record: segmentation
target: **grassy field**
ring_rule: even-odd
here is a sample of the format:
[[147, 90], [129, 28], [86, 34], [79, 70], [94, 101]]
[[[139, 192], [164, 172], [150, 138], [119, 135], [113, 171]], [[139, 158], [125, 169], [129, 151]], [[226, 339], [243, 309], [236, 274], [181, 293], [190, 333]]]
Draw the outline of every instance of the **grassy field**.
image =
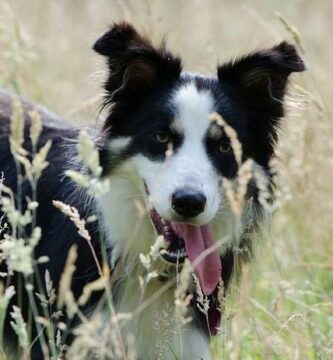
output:
[[333, 24], [333, 2], [329, 0], [272, 0], [236, 1], [226, 0], [190, 1], [70, 0], [0, 0], [0, 86], [39, 102], [59, 114], [76, 122], [96, 124], [98, 102], [101, 92], [100, 84], [103, 78], [103, 64], [90, 48], [92, 44], [111, 22], [122, 19], [129, 20], [149, 34], [158, 43], [165, 34], [169, 48], [182, 56], [186, 69], [207, 73], [215, 72], [218, 63], [260, 47], [273, 45], [283, 39], [298, 43], [309, 72], [294, 76], [288, 99], [288, 115], [284, 123], [278, 153], [281, 180], [277, 196], [277, 209], [274, 216], [269, 239], [259, 246], [256, 261], [244, 269], [242, 280], [234, 286], [228, 298], [223, 323], [223, 334], [213, 342], [212, 351], [213, 359], [333, 359], [333, 353], [333, 157], [333, 124], [332, 120], [333, 78], [333, 51], [332, 46]]

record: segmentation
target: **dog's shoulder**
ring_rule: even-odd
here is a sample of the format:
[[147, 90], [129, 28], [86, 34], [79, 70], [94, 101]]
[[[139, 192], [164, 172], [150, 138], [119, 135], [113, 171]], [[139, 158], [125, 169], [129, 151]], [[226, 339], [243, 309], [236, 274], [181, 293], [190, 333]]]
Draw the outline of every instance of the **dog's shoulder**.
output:
[[[43, 171], [38, 181], [37, 194], [38, 207], [37, 212], [37, 224], [42, 230], [42, 238], [35, 250], [36, 259], [40, 256], [47, 256], [53, 260], [47, 266], [56, 287], [65, 263], [69, 248], [74, 244], [80, 248], [77, 263], [78, 279], [73, 282], [73, 290], [76, 295], [80, 293], [82, 288], [87, 281], [93, 279], [97, 274], [96, 266], [91, 255], [91, 250], [85, 241], [80, 237], [74, 224], [57, 209], [53, 205], [52, 201], [57, 200], [77, 208], [81, 218], [86, 218], [93, 214], [95, 209], [92, 201], [85, 190], [79, 187], [65, 175], [65, 171], [72, 167], [79, 171], [83, 169], [77, 157], [77, 140], [80, 130], [43, 107], [16, 96], [23, 111], [24, 123], [24, 137], [23, 148], [28, 152], [27, 156], [31, 162], [34, 155], [30, 139], [31, 111], [35, 110], [40, 114], [43, 126], [37, 146], [37, 153], [50, 139], [52, 143], [46, 158], [48, 165]], [[18, 168], [10, 149], [10, 123], [13, 111], [13, 104], [15, 96], [5, 91], [0, 89], [0, 174], [5, 185], [17, 194], [17, 172]], [[23, 177], [21, 187], [21, 199], [23, 212], [27, 207], [27, 199], [32, 199], [32, 187], [27, 178]], [[96, 247], [96, 252], [99, 252], [98, 247], [99, 239], [98, 230], [95, 223], [88, 223], [87, 228], [91, 233], [92, 241]], [[24, 166], [19, 166], [20, 172], [24, 174]], [[43, 274], [46, 268], [41, 264], [41, 273]], [[0, 208], [0, 217], [3, 215]]]
[[48, 140], [52, 140], [52, 146], [48, 155], [48, 161], [52, 164], [51, 169], [58, 171], [60, 170], [54, 162], [58, 161], [62, 169], [66, 162], [66, 158], [68, 153], [73, 146], [80, 131], [68, 122], [39, 105], [31, 102], [25, 99], [12, 94], [0, 88], [0, 170], [8, 182], [11, 173], [14, 167], [13, 158], [10, 149], [10, 142], [9, 140], [11, 131], [10, 124], [14, 111], [14, 101], [18, 101], [18, 105], [21, 109], [24, 122], [24, 140], [23, 147], [28, 153], [32, 153], [30, 138], [31, 112], [35, 111], [40, 115], [42, 122], [42, 129], [37, 147], [38, 149], [44, 145]]

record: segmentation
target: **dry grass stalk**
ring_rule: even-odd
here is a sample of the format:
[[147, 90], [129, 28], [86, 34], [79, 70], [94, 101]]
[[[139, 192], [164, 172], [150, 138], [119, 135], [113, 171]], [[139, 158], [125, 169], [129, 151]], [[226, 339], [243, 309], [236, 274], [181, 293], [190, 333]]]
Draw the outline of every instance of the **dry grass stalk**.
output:
[[79, 157], [82, 162], [86, 167], [89, 170], [90, 174], [86, 173], [82, 173], [78, 171], [74, 170], [69, 170], [65, 171], [66, 176], [72, 179], [71, 180], [77, 184], [82, 187], [87, 188], [89, 194], [93, 197], [99, 197], [109, 191], [110, 185], [110, 181], [107, 177], [101, 178], [102, 173], [102, 169], [99, 162], [99, 154], [92, 139], [89, 136], [83, 129], [80, 133], [79, 138], [78, 151]]
[[213, 122], [221, 128], [229, 139], [230, 139], [231, 146], [233, 150], [235, 158], [239, 166], [241, 165], [242, 161], [242, 146], [239, 140], [238, 139], [237, 132], [229, 125], [227, 123], [222, 117], [221, 115], [215, 112], [214, 112], [210, 115], [209, 120]]
[[29, 347], [29, 340], [26, 323], [25, 322], [22, 316], [21, 310], [17, 306], [13, 306], [13, 310], [10, 314], [13, 320], [10, 323], [18, 338], [19, 344], [24, 350], [25, 354], [25, 356], [28, 356], [29, 352], [28, 345]]
[[78, 311], [78, 307], [71, 289], [72, 278], [74, 273], [76, 269], [75, 264], [77, 257], [77, 245], [72, 245], [68, 253], [68, 254], [64, 270], [61, 277], [59, 284], [59, 289], [57, 303], [57, 307], [60, 309], [66, 306], [67, 312], [69, 317], [72, 318]]
[[80, 214], [76, 208], [69, 205], [62, 203], [64, 202], [54, 200], [52, 203], [58, 209], [71, 220], [78, 230], [78, 234], [82, 237], [89, 242], [91, 241], [91, 238], [89, 233], [85, 227], [85, 223], [86, 224], [84, 220], [80, 218]]
[[[243, 204], [247, 191], [247, 187], [253, 176], [253, 161], [249, 159], [242, 163], [242, 145], [238, 139], [236, 131], [229, 125], [225, 121], [220, 114], [215, 112], [210, 115], [210, 120], [216, 123], [224, 132], [229, 139], [238, 167], [237, 179], [236, 182], [229, 180], [225, 178], [222, 178], [222, 183], [224, 187], [225, 191], [227, 197], [232, 210], [234, 214], [239, 218], [242, 212]], [[236, 184], [236, 190], [234, 188]]]
[[208, 321], [208, 314], [209, 306], [210, 300], [209, 302], [208, 296], [204, 295], [201, 288], [198, 277], [193, 273], [192, 274], [196, 290], [197, 295], [196, 300], [197, 304], [196, 304], [198, 309], [199, 309], [206, 317]]
[[295, 42], [298, 46], [304, 55], [305, 52], [305, 49], [301, 35], [297, 28], [288, 21], [283, 15], [278, 12], [275, 12], [276, 17], [277, 17], [284, 26], [286, 29], [292, 36]]
[[30, 111], [29, 114], [31, 120], [30, 135], [30, 139], [33, 146], [33, 148], [36, 148], [37, 147], [37, 143], [40, 136], [43, 128], [41, 115], [40, 114], [37, 110], [32, 110], [34, 111]]
[[85, 305], [88, 301], [91, 295], [94, 291], [97, 291], [105, 289], [107, 285], [107, 281], [108, 279], [103, 278], [105, 277], [101, 277], [96, 280], [92, 282], [91, 282], [84, 286], [82, 293], [79, 298], [78, 300], [78, 304], [81, 306]]
[[53, 200], [53, 205], [57, 208], [72, 221], [75, 226], [77, 227], [79, 235], [86, 240], [89, 246], [95, 261], [98, 270], [101, 277], [103, 277], [103, 273], [100, 264], [93, 246], [91, 242], [91, 237], [87, 229], [86, 228], [86, 224], [85, 220], [80, 218], [80, 215], [77, 209], [60, 201]]
[[24, 135], [24, 116], [23, 107], [21, 102], [18, 97], [14, 97], [12, 105], [12, 112], [10, 126], [10, 145], [11, 151], [14, 156], [26, 156], [27, 154], [26, 150], [23, 149]]
[[78, 152], [80, 157], [84, 163], [96, 178], [100, 176], [102, 172], [102, 168], [99, 164], [99, 154], [96, 148], [94, 143], [89, 136], [84, 130], [82, 130], [79, 135], [79, 143]]
[[177, 286], [175, 292], [175, 315], [177, 319], [180, 319], [182, 324], [188, 323], [192, 321], [192, 317], [188, 316], [187, 314], [191, 300], [193, 295], [187, 293], [191, 282], [191, 276], [193, 273], [193, 268], [191, 264], [187, 258], [184, 263], [181, 271], [177, 279]]
[[235, 216], [240, 217], [242, 213], [243, 206], [247, 191], [247, 188], [253, 176], [253, 162], [250, 158], [239, 167], [236, 179], [236, 183], [225, 178], [222, 178], [222, 183], [225, 190], [226, 196], [229, 202], [231, 208]]

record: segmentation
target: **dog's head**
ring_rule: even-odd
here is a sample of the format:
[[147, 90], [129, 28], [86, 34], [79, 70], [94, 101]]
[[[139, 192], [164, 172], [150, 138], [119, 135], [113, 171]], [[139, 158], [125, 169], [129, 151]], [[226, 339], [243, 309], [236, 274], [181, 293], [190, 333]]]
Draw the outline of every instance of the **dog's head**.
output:
[[[101, 152], [101, 160], [106, 174], [120, 162], [129, 161], [136, 166], [137, 171], [144, 183], [152, 205], [150, 213], [157, 232], [164, 235], [171, 248], [163, 254], [168, 261], [175, 261], [186, 253], [180, 253], [178, 244], [184, 240], [187, 255], [193, 263], [202, 252], [213, 245], [213, 237], [210, 225], [218, 217], [222, 218], [226, 200], [220, 178], [235, 179], [240, 164], [226, 127], [213, 120], [220, 117], [225, 125], [235, 131], [242, 148], [241, 163], [250, 158], [263, 169], [268, 171], [268, 164], [273, 155], [280, 119], [283, 115], [283, 103], [288, 76], [293, 72], [304, 71], [304, 65], [294, 46], [284, 42], [270, 49], [255, 52], [217, 68], [217, 76], [209, 77], [183, 72], [181, 61], [162, 46], [157, 48], [127, 23], [121, 23], [111, 27], [94, 45], [94, 50], [107, 58], [109, 74], [105, 84], [106, 103], [113, 106], [104, 124], [104, 135], [107, 145]], [[210, 293], [216, 286], [216, 277], [221, 265], [215, 250], [207, 255], [204, 267], [198, 266], [199, 277], [205, 293]]]

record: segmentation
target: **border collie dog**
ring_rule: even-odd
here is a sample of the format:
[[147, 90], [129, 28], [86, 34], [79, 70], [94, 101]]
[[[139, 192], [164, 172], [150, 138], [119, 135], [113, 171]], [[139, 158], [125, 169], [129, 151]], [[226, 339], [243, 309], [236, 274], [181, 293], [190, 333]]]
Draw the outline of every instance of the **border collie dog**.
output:
[[[92, 199], [87, 189], [80, 187], [64, 174], [66, 170], [72, 168], [87, 173], [76, 154], [79, 130], [39, 107], [43, 120], [43, 129], [38, 146], [45, 144], [48, 139], [52, 139], [52, 146], [47, 158], [49, 165], [44, 171], [38, 185], [37, 193], [38, 207], [36, 223], [42, 230], [42, 237], [34, 252], [36, 257], [47, 255], [51, 261], [38, 267], [42, 275], [47, 268], [54, 285], [58, 287], [70, 247], [76, 243], [78, 251], [71, 289], [75, 297], [80, 296], [85, 285], [99, 277], [95, 261], [87, 241], [81, 238], [72, 222], [52, 205], [52, 200], [59, 200], [78, 209], [82, 218], [99, 213], [102, 221], [87, 223], [96, 255], [101, 258], [100, 238], [104, 238], [110, 269], [111, 292], [116, 313], [133, 313], [133, 317], [119, 324], [125, 340], [131, 335], [131, 344], [125, 346], [134, 346], [139, 359], [209, 359], [209, 338], [217, 333], [220, 323], [219, 287], [227, 288], [235, 270], [237, 253], [251, 253], [251, 235], [265, 216], [265, 210], [260, 200], [258, 180], [252, 179], [247, 186], [239, 221], [235, 220], [224, 179], [235, 187], [239, 166], [250, 159], [270, 188], [272, 175], [269, 164], [274, 155], [288, 78], [291, 73], [305, 70], [304, 64], [293, 45], [283, 42], [271, 48], [255, 52], [218, 67], [216, 76], [207, 76], [183, 71], [180, 59], [169, 52], [164, 46], [156, 47], [128, 23], [120, 23], [112, 26], [94, 45], [94, 50], [107, 60], [108, 76], [105, 82], [105, 101], [103, 105], [108, 114], [101, 131], [91, 130], [91, 135], [97, 145], [103, 178], [109, 178], [110, 188], [102, 196]], [[9, 142], [9, 123], [12, 96], [0, 91], [0, 170], [4, 175], [4, 184], [17, 193], [17, 173]], [[190, 278], [186, 293], [188, 301], [188, 313], [192, 320], [182, 326], [181, 335], [175, 309], [175, 292], [184, 261], [193, 268], [195, 276]], [[140, 254], [149, 254], [158, 237], [161, 245], [152, 261], [157, 273], [146, 285], [144, 294], [139, 281], [147, 272]], [[27, 111], [35, 106], [23, 100], [26, 127], [24, 148], [29, 152], [31, 148], [28, 129], [31, 121]], [[100, 303], [101, 296], [96, 292], [82, 311], [89, 316]], [[27, 179], [23, 178], [21, 189], [22, 199], [31, 198], [31, 188]], [[156, 322], [162, 323], [162, 314], [171, 325], [171, 331], [155, 328]], [[209, 301], [209, 309], [204, 315], [200, 310], [199, 295]], [[237, 157], [232, 133], [236, 134], [238, 143], [241, 147], [241, 158]], [[42, 358], [36, 347], [31, 354], [34, 359]], [[144, 211], [138, 216], [138, 202], [142, 202]], [[12, 337], [9, 325], [5, 337], [10, 342]]]

